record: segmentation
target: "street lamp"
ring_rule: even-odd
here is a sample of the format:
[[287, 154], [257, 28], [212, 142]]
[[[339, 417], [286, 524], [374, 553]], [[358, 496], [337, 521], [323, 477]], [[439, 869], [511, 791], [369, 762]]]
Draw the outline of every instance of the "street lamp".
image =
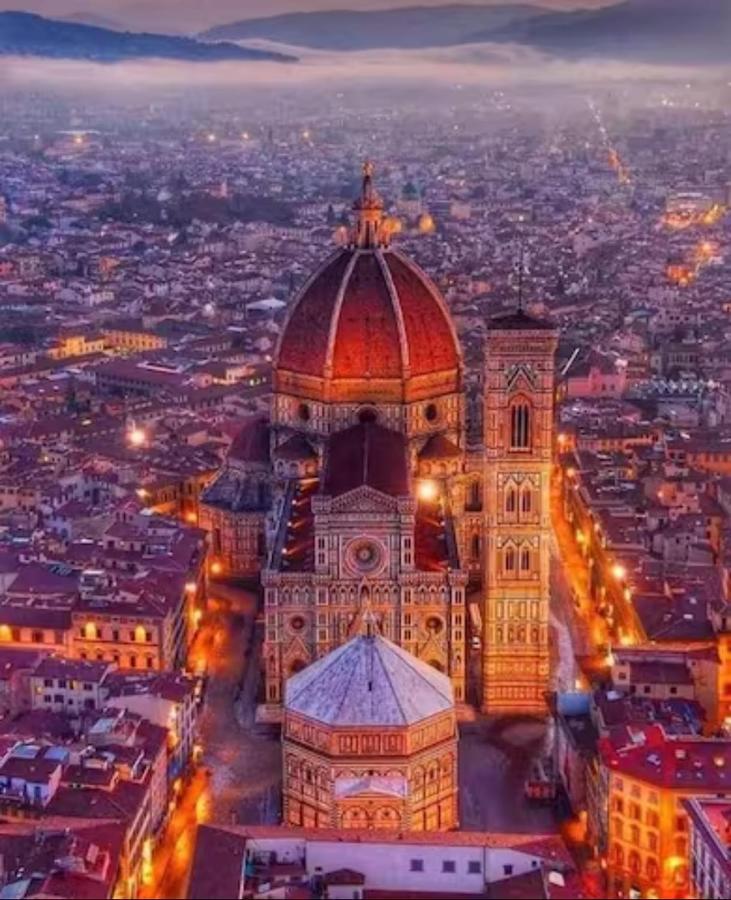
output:
[[618, 581], [622, 581], [626, 578], [627, 572], [625, 567], [619, 563], [615, 563], [612, 567], [612, 574], [614, 578]]
[[147, 438], [145, 430], [137, 426], [132, 425], [127, 433], [127, 439], [130, 446], [136, 448], [141, 448], [146, 444]]
[[438, 488], [436, 483], [432, 480], [421, 480], [417, 486], [417, 495], [419, 499], [425, 502], [432, 502], [438, 497]]

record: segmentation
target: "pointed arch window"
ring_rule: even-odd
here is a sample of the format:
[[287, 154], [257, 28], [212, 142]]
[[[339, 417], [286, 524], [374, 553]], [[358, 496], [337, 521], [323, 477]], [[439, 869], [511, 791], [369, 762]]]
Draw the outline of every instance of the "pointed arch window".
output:
[[530, 549], [526, 547], [522, 547], [520, 554], [520, 566], [521, 572], [525, 573], [530, 571], [531, 565], [531, 556]]
[[531, 410], [528, 402], [522, 400], [514, 403], [510, 409], [510, 417], [511, 429], [510, 434], [511, 444], [511, 449], [516, 450], [525, 450], [530, 449], [531, 443]]
[[514, 572], [516, 568], [516, 553], [514, 547], [508, 547], [505, 551], [504, 558], [505, 564], [505, 568], [506, 572]]
[[521, 512], [525, 514], [531, 513], [532, 509], [532, 492], [529, 486], [523, 489], [521, 496]]
[[516, 493], [515, 488], [511, 486], [508, 489], [506, 494], [505, 507], [507, 513], [514, 513], [516, 510]]

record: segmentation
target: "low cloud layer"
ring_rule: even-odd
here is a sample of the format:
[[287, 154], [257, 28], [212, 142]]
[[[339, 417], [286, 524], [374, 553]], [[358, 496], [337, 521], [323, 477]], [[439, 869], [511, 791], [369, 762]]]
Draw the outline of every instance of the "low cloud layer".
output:
[[712, 78], [729, 77], [731, 73], [717, 68], [689, 68], [602, 61], [570, 62], [549, 57], [528, 48], [501, 44], [478, 44], [418, 51], [384, 50], [343, 54], [304, 50], [258, 41], [248, 45], [296, 53], [300, 61], [294, 64], [260, 62], [180, 63], [159, 60], [106, 64], [72, 61], [6, 57], [0, 60], [0, 84], [7, 86], [77, 90], [85, 92], [127, 92], [158, 88], [189, 87], [252, 89], [256, 87], [344, 86], [356, 83], [450, 84], [461, 83], [468, 85], [546, 82], [579, 84], [588, 81], [634, 79]]

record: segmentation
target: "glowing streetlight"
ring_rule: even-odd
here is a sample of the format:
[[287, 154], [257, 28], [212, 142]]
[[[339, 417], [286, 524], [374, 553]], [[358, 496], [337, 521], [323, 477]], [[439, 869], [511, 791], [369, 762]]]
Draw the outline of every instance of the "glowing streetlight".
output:
[[618, 581], [622, 581], [626, 578], [627, 572], [625, 567], [619, 563], [615, 563], [612, 567], [612, 574], [614, 578]]
[[222, 571], [222, 564], [218, 561], [212, 561], [210, 568], [211, 574], [216, 575], [220, 574]]
[[149, 492], [144, 488], [141, 487], [136, 490], [136, 494], [139, 499], [144, 500], [149, 496]]
[[147, 440], [147, 436], [145, 430], [137, 426], [133, 426], [127, 431], [127, 440], [131, 447], [138, 448], [145, 446]]
[[417, 495], [419, 499], [425, 502], [432, 502], [438, 497], [438, 488], [436, 483], [431, 480], [423, 480], [418, 483], [417, 490]]
[[214, 143], [216, 140], [216, 134], [213, 132], [209, 132], [207, 135], [207, 141], [210, 143]]

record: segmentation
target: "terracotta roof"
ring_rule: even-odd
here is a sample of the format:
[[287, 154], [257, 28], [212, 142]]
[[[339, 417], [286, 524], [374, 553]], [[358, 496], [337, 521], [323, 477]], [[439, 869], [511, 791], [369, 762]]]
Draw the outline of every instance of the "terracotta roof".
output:
[[358, 395], [357, 381], [379, 379], [391, 381], [399, 392], [408, 378], [439, 372], [454, 373], [443, 392], [459, 390], [461, 374], [461, 353], [447, 309], [437, 290], [416, 265], [395, 251], [346, 248], [331, 256], [308, 282], [296, 300], [280, 341], [275, 371], [348, 382], [350, 394]]
[[257, 417], [246, 422], [234, 439], [229, 449], [229, 457], [243, 462], [260, 463], [269, 463], [269, 431], [267, 419], [261, 417]]
[[195, 850], [193, 858], [191, 879], [187, 895], [190, 900], [227, 900], [240, 896], [241, 881], [246, 842], [246, 837], [238, 833], [232, 833], [215, 826], [201, 825], [197, 831]]
[[461, 452], [457, 446], [448, 438], [442, 434], [436, 434], [428, 438], [428, 439], [418, 454], [420, 459], [437, 459], [452, 458], [460, 456]]
[[383, 493], [393, 496], [404, 496], [409, 494], [409, 484], [404, 436], [375, 423], [361, 423], [331, 436], [328, 447], [324, 488], [325, 495], [338, 496], [366, 484]]
[[273, 453], [274, 457], [290, 460], [301, 460], [316, 459], [317, 455], [310, 443], [300, 434], [295, 434], [276, 447]]

